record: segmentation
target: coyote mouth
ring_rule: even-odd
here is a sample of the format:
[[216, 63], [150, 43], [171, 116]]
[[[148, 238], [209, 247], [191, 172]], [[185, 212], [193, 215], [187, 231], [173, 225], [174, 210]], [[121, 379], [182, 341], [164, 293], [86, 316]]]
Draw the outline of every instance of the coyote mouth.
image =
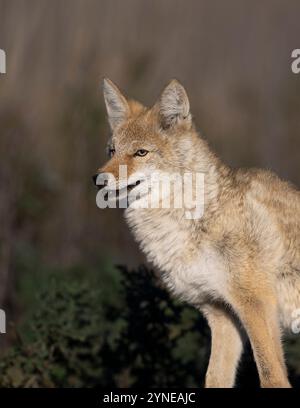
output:
[[137, 180], [136, 182], [129, 184], [126, 186], [122, 188], [118, 188], [116, 191], [117, 193], [117, 197], [122, 195], [124, 192], [128, 197], [128, 195], [133, 189], [141, 184], [144, 180]]
[[141, 184], [144, 180], [137, 180], [136, 182], [131, 184], [127, 185], [127, 187], [126, 187], [128, 192], [132, 191], [134, 187], [135, 187]]
[[124, 198], [128, 197], [128, 195], [133, 189], [141, 184], [144, 180], [137, 180], [136, 182], [126, 185], [127, 186], [118, 187], [115, 189], [109, 189], [108, 185], [104, 187], [105, 191], [104, 197], [106, 200], [109, 199], [109, 193], [114, 192], [115, 192], [115, 199], [120, 200]]

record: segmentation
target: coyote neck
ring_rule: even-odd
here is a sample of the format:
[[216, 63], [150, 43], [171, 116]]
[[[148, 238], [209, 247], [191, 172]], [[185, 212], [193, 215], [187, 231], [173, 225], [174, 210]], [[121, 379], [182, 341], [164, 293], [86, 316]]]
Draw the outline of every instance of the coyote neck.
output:
[[204, 176], [204, 218], [208, 218], [220, 208], [222, 204], [222, 200], [232, 192], [233, 188], [232, 170], [222, 162], [210, 148], [205, 140], [199, 137], [196, 131], [192, 135], [194, 147], [192, 157], [189, 153], [189, 160], [186, 166], [196, 173], [202, 173]]
[[[125, 216], [138, 241], [141, 243], [146, 252], [151, 241], [160, 240], [158, 232], [160, 230], [162, 236], [168, 236], [173, 227], [179, 228], [182, 231], [188, 231], [188, 235], [193, 234], [195, 228], [199, 230], [195, 242], [201, 239], [201, 230], [205, 231], [218, 215], [221, 211], [223, 202], [229, 199], [233, 194], [233, 180], [230, 168], [223, 164], [215, 154], [210, 149], [206, 142], [195, 132], [194, 132], [181, 141], [181, 149], [184, 143], [187, 149], [188, 143], [192, 143], [194, 147], [191, 155], [191, 149], [188, 154], [182, 155], [182, 159], [179, 165], [185, 172], [196, 173], [200, 173], [204, 175], [204, 209], [203, 216], [199, 219], [188, 219], [186, 216], [186, 208], [158, 208], [136, 209], [129, 207], [125, 212]], [[160, 220], [163, 220], [164, 227], [161, 229]], [[182, 245], [184, 244], [184, 240], [182, 240]], [[174, 166], [174, 172], [176, 167]]]

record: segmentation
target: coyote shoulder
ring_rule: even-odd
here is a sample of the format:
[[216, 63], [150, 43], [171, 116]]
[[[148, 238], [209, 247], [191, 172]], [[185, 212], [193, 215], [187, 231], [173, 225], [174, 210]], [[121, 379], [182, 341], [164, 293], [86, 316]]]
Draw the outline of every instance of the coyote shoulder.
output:
[[191, 116], [188, 96], [183, 86], [174, 79], [165, 88], [153, 107], [148, 108], [135, 101], [128, 100], [110, 80], [104, 79], [104, 97], [112, 134], [108, 144], [111, 158], [98, 172], [102, 174], [112, 173], [117, 181], [117, 189], [126, 182], [119, 177], [119, 165], [126, 165], [129, 179], [140, 172], [149, 175], [153, 171], [170, 173], [187, 171], [204, 174], [204, 213], [200, 219], [187, 219], [184, 215], [185, 208], [137, 208], [130, 205], [125, 211], [125, 217], [137, 241], [149, 260], [157, 267], [167, 287], [177, 296], [198, 308], [206, 317], [211, 330], [211, 354], [205, 382], [206, 387], [234, 387], [236, 371], [243, 348], [245, 333], [249, 338], [255, 358], [262, 387], [289, 387], [281, 341], [282, 328], [291, 330], [295, 312], [300, 306], [300, 193], [291, 185], [270, 172], [258, 169], [244, 170], [233, 170], [226, 165], [212, 152], [204, 139], [197, 133]]

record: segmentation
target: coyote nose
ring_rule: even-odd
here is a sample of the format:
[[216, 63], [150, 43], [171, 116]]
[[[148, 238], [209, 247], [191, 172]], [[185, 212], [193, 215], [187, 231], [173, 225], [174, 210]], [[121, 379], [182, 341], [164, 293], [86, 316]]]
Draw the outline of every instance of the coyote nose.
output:
[[96, 186], [97, 184], [96, 185], [98, 174], [96, 174], [92, 176], [93, 181]]
[[[97, 181], [98, 177], [101, 173], [97, 174], [94, 174], [96, 175], [92, 176], [93, 181], [95, 185], [99, 190], [105, 187], [108, 183], [106, 179], [102, 180], [102, 182], [98, 184], [97, 185]], [[101, 176], [100, 179], [99, 181], [101, 181]]]

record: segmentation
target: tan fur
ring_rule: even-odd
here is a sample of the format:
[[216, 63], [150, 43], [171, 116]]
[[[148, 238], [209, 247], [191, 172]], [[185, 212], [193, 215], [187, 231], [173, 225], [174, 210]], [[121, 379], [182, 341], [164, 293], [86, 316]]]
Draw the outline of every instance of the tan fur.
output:
[[[236, 370], [242, 350], [242, 333], [244, 329], [250, 338], [262, 387], [289, 387], [281, 343], [281, 329], [290, 329], [292, 321], [292, 312], [300, 306], [300, 192], [273, 174], [262, 170], [233, 170], [226, 166], [212, 153], [207, 144], [196, 132], [190, 115], [188, 98], [184, 89], [177, 81], [173, 81], [167, 86], [156, 104], [150, 109], [134, 102], [127, 102], [118, 89], [109, 80], [105, 80], [105, 96], [109, 115], [113, 115], [114, 106], [110, 106], [107, 95], [117, 103], [117, 123], [110, 117], [112, 136], [110, 143], [115, 149], [115, 156], [98, 172], [111, 172], [117, 176], [119, 164], [127, 164], [129, 175], [155, 167], [158, 171], [179, 172], [189, 171], [205, 173], [205, 210], [202, 219], [189, 220], [184, 217], [184, 209], [126, 209], [125, 216], [138, 242], [150, 261], [159, 269], [166, 285], [174, 294], [203, 311], [211, 328], [212, 338], [212, 349], [206, 380], [207, 387], [233, 387]], [[150, 152], [144, 157], [135, 157], [134, 152], [139, 149], [146, 149]]]

